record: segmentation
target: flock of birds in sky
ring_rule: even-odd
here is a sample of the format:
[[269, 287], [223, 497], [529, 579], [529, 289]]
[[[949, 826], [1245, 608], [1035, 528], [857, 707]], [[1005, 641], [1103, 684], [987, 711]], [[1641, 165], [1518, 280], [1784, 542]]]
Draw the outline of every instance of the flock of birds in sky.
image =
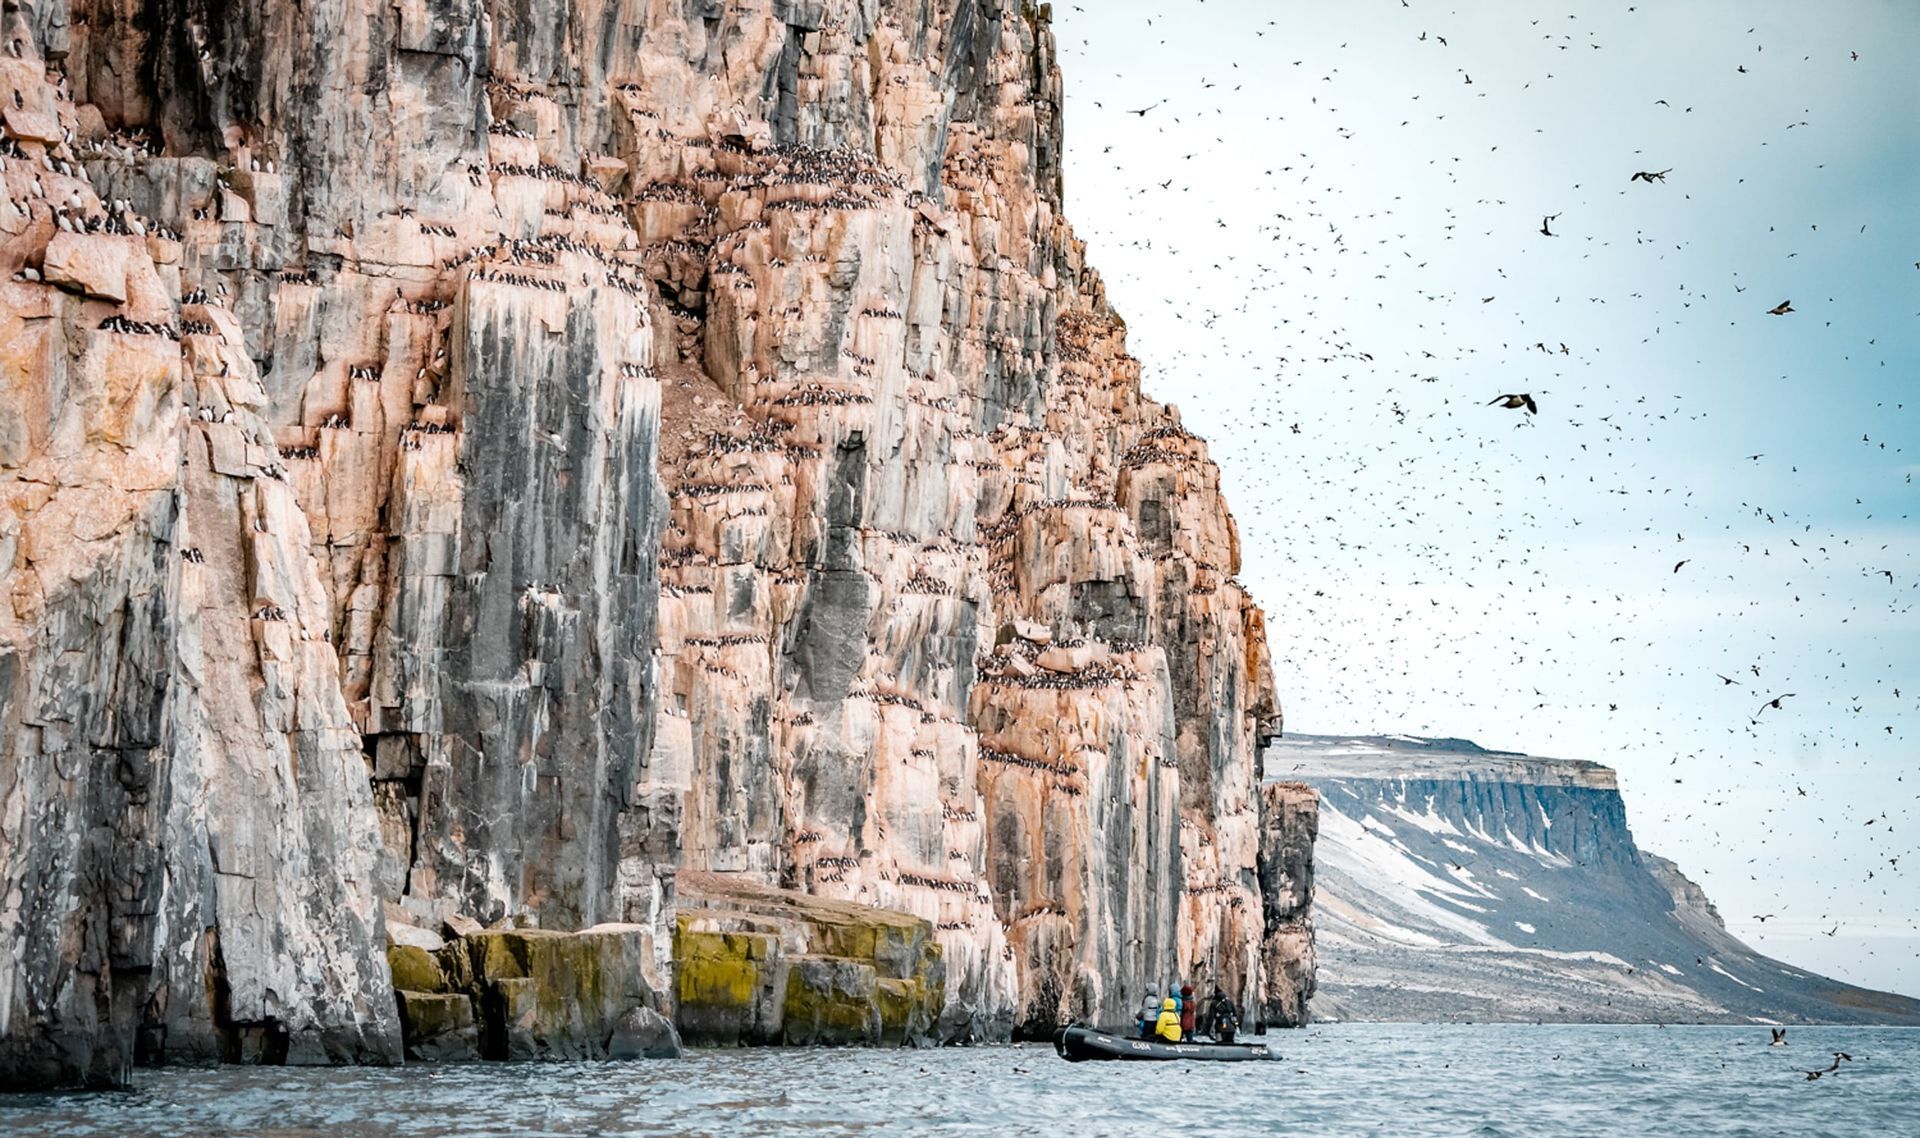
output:
[[[1607, 55], [1689, 35], [1627, 4], [1587, 6], [1556, 19], [1531, 6], [1494, 15], [1391, 0], [1342, 12], [1169, 0], [1057, 13], [1068, 92], [1068, 212], [1090, 244], [1147, 367], [1146, 388], [1211, 439], [1247, 549], [1243, 575], [1270, 613], [1276, 671], [1290, 731], [1421, 731], [1610, 762], [1629, 788], [1667, 786], [1637, 808], [1661, 812], [1651, 830], [1738, 906], [1797, 891], [1791, 920], [1831, 937], [1848, 922], [1913, 933], [1920, 885], [1903, 877], [1920, 789], [1906, 774], [1920, 699], [1920, 548], [1911, 517], [1914, 422], [1897, 373], [1920, 362], [1913, 314], [1887, 326], [1903, 298], [1877, 283], [1913, 259], [1869, 226], [1910, 212], [1826, 167], [1912, 157], [1913, 131], [1862, 141], [1864, 160], [1808, 128], [1841, 129], [1822, 103], [1844, 102], [1865, 47], [1825, 50], [1809, 35], [1786, 52], [1744, 21], [1722, 50], [1689, 42], [1673, 49], [1691, 74], [1649, 72], [1603, 101], [1569, 94]], [[1749, 838], [1835, 836], [1804, 856], [1795, 882], [1784, 850], [1751, 849]], [[1797, 105], [1779, 126], [1751, 125], [1760, 92]], [[1380, 160], [1409, 177], [1390, 187], [1355, 175]], [[1866, 280], [1876, 293], [1865, 305], [1843, 291]], [[1618, 140], [1641, 127], [1662, 146]]]

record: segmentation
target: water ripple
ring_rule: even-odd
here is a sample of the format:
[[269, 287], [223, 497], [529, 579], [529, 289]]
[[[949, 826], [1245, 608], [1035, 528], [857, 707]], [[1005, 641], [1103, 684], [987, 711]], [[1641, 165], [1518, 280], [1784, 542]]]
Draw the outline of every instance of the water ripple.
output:
[[[1384, 1138], [1586, 1138], [1653, 1135], [1758, 1138], [1920, 1134], [1915, 1072], [1920, 1066], [1920, 1029], [1794, 1028], [1789, 1048], [1768, 1048], [1766, 1028], [1330, 1025], [1270, 1038], [1285, 1058], [1266, 1064], [1064, 1064], [1045, 1047], [989, 1047], [935, 1051], [704, 1051], [677, 1063], [421, 1066], [395, 1070], [226, 1068], [142, 1072], [134, 1092], [0, 1097], [0, 1133], [55, 1138], [194, 1138], [235, 1135], [288, 1138], [632, 1136], [925, 1135], [941, 1138], [1064, 1132], [1164, 1137], [1170, 1133], [1377, 1136]], [[1855, 1056], [1836, 1076], [1808, 1082], [1797, 1068], [1823, 1066], [1835, 1049]]]

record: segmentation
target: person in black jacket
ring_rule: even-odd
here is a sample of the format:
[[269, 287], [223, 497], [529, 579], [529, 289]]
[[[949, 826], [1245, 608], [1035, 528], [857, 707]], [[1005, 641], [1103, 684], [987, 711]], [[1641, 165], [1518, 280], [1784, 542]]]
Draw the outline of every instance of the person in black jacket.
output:
[[1232, 1043], [1239, 1025], [1237, 1010], [1233, 1002], [1220, 987], [1216, 986], [1208, 1005], [1208, 1017], [1210, 1021], [1211, 1033], [1216, 1040], [1223, 1043]]

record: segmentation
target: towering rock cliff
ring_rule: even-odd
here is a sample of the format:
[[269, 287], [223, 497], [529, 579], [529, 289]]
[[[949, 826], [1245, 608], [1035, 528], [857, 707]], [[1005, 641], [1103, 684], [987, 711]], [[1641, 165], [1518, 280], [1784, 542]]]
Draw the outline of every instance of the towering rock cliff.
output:
[[0, 30], [0, 393], [0, 570], [10, 602], [0, 621], [0, 1083], [119, 1081], [136, 1057], [384, 1061], [400, 1048], [383, 927], [460, 913], [552, 929], [639, 922], [664, 963], [681, 867], [908, 912], [933, 922], [944, 963], [944, 1037], [1038, 1033], [1068, 1018], [1123, 1019], [1142, 988], [1206, 963], [1246, 1002], [1289, 960], [1260, 891], [1255, 752], [1278, 725], [1260, 613], [1234, 579], [1239, 548], [1204, 444], [1142, 392], [1123, 329], [1061, 214], [1061, 95], [1045, 9], [1001, 0], [317, 0], [53, 0], [5, 7]]
[[1435, 1021], [1920, 1023], [1920, 1001], [1854, 987], [1762, 956], [1728, 933], [1706, 895], [1671, 862], [1637, 848], [1613, 771], [1599, 764], [1492, 751], [1455, 739], [1293, 736], [1267, 749], [1267, 769], [1317, 787], [1321, 801], [1314, 909], [1320, 968], [1312, 1012], [1322, 1018]]

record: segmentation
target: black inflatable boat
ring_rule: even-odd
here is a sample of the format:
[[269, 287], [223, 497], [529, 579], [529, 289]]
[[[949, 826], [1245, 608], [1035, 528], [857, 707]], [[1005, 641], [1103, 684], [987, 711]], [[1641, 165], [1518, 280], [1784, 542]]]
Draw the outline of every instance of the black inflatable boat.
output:
[[1270, 1059], [1275, 1057], [1265, 1043], [1223, 1043], [1204, 1041], [1172, 1043], [1159, 1040], [1142, 1040], [1075, 1025], [1064, 1029], [1056, 1039], [1056, 1053], [1070, 1062], [1097, 1060], [1200, 1061], [1237, 1061]]

